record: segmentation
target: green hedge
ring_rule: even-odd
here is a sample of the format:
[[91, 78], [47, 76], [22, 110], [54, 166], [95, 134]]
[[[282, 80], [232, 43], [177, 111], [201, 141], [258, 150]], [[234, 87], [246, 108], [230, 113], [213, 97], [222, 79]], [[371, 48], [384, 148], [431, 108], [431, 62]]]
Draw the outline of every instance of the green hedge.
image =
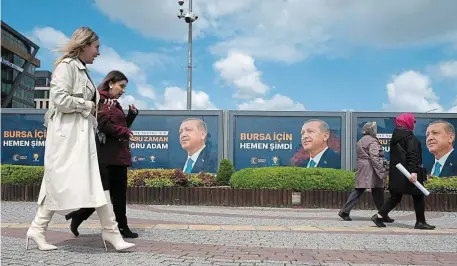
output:
[[354, 172], [345, 171], [336, 169], [318, 168], [286, 167], [267, 167], [263, 168], [248, 168], [235, 172], [230, 179], [230, 185], [235, 188], [259, 188], [282, 189], [291, 189], [296, 191], [309, 190], [332, 190], [347, 191], [353, 189], [354, 185]]
[[428, 190], [434, 193], [453, 194], [457, 194], [457, 177], [446, 178], [430, 177], [426, 183], [425, 186]]
[[[312, 190], [324, 190], [349, 191], [354, 188], [354, 179], [355, 173], [351, 171], [321, 168], [281, 167], [266, 167], [264, 168], [249, 168], [243, 169], [232, 174], [229, 183], [233, 188], [259, 188], [282, 189], [291, 189], [295, 191]], [[214, 175], [206, 173], [192, 174], [191, 175], [185, 174], [179, 169], [139, 169], [141, 170], [130, 169], [128, 172], [128, 186], [133, 187], [143, 186], [150, 187], [168, 187], [172, 186], [191, 187], [208, 187], [215, 186], [217, 182]], [[1, 165], [1, 184], [40, 184], [44, 171], [43, 167], [39, 166]], [[457, 193], [457, 177], [447, 178], [443, 178], [431, 177], [424, 186], [433, 193]], [[227, 179], [231, 172], [231, 162], [225, 162], [228, 170], [218, 181], [222, 183]]]
[[220, 185], [228, 185], [231, 177], [235, 171], [235, 169], [233, 165], [229, 160], [225, 159], [223, 159], [220, 164], [217, 174], [216, 182]]
[[44, 168], [40, 166], [33, 166], [11, 165], [7, 165], [1, 164], [1, 184], [40, 184], [44, 173]]
[[[258, 188], [281, 189], [291, 189], [295, 191], [316, 190], [351, 191], [354, 187], [354, 182], [355, 172], [336, 169], [320, 168], [283, 167], [282, 167], [267, 167], [263, 168], [248, 168], [235, 172], [230, 179], [230, 185], [235, 188]], [[447, 178], [443, 178], [431, 177], [425, 185], [425, 187], [434, 193], [457, 193], [457, 177]]]
[[[179, 169], [128, 169], [128, 186], [133, 187], [137, 186], [156, 187], [163, 187], [178, 186], [185, 187], [189, 186], [194, 187], [206, 187], [215, 186], [215, 176], [208, 173], [201, 173], [188, 175], [184, 173]], [[1, 184], [40, 184], [44, 173], [44, 168], [41, 166], [6, 165], [5, 165], [1, 165]]]

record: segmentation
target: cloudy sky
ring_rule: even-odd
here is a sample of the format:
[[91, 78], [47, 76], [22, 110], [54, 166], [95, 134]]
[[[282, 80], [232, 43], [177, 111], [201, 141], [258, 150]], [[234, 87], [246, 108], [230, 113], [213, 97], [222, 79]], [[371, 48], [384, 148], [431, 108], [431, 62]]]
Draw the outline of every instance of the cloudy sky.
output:
[[[434, 109], [440, 112], [457, 112], [457, 0], [430, 1], [426, 0], [379, 1], [369, 0], [194, 0], [194, 13], [200, 17], [194, 25], [193, 109], [292, 110], [335, 111], [347, 110], [364, 111], [428, 111]], [[50, 0], [44, 1], [2, 0], [2, 20], [39, 44], [41, 48], [38, 55], [44, 70], [52, 70], [53, 61], [57, 56], [52, 50], [67, 39], [77, 27], [85, 25], [94, 29], [101, 38], [101, 55], [90, 68], [95, 81], [99, 82], [110, 70], [119, 69], [129, 77], [128, 92], [122, 99], [122, 104], [135, 103], [140, 109], [186, 109], [187, 60], [187, 24], [177, 18], [179, 7], [176, 0]], [[184, 6], [187, 11], [187, 0]]]

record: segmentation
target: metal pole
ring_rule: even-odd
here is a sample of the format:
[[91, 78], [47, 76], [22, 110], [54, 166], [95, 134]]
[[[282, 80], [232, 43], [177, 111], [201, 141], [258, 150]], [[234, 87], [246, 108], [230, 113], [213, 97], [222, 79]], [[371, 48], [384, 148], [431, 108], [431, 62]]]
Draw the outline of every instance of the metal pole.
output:
[[[191, 105], [192, 99], [192, 22], [189, 23], [188, 38], [188, 74], [187, 95], [187, 110], [191, 110], [192, 108], [192, 103]], [[189, 12], [192, 12], [192, 0], [189, 0]]]

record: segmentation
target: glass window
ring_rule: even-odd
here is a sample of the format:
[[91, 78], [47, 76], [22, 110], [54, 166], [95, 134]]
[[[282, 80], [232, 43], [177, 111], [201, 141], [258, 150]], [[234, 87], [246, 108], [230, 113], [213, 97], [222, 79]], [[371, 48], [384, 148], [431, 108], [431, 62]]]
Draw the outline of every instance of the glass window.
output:
[[13, 80], [13, 69], [8, 67], [2, 67], [2, 80], [4, 80], [12, 82]]
[[11, 90], [12, 86], [12, 84], [7, 84], [6, 87], [6, 92], [9, 94]]
[[22, 68], [23, 68], [23, 67], [25, 63], [25, 59], [24, 59], [21, 57], [17, 55], [14, 55], [14, 62], [11, 62], [14, 64]]
[[9, 94], [9, 93], [11, 90], [12, 85], [8, 83], [2, 82], [1, 88], [3, 93]]
[[31, 63], [27, 71], [29, 74], [34, 75], [35, 73], [35, 71], [36, 67], [32, 64]]
[[36, 90], [35, 97], [38, 98], [45, 98], [45, 96], [44, 91], [38, 90], [37, 92]]
[[47, 83], [47, 79], [45, 78], [36, 78], [35, 81], [35, 85], [38, 87], [46, 87]]
[[20, 72], [14, 69], [13, 70], [13, 79], [14, 81], [17, 77], [19, 73]]
[[2, 49], [1, 53], [2, 57], [3, 58], [10, 62], [13, 62], [14, 58], [14, 54], [11, 52], [5, 49]]
[[3, 65], [1, 69], [2, 80], [8, 80], [7, 77], [7, 67], [3, 67]]
[[45, 90], [38, 90], [36, 91], [35, 92], [35, 98], [48, 99], [49, 97], [49, 91]]

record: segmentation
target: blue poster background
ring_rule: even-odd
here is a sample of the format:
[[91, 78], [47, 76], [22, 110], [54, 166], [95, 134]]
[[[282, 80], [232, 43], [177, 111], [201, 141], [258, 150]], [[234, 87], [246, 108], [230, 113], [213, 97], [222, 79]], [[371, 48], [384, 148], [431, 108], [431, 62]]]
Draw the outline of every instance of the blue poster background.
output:
[[[178, 168], [182, 170], [187, 159], [187, 153], [182, 148], [179, 141], [179, 129], [182, 121], [188, 118], [193, 117], [202, 119], [207, 124], [208, 134], [206, 141], [206, 148], [210, 150], [211, 157], [216, 163], [209, 172], [216, 173], [219, 160], [218, 156], [219, 142], [219, 129], [218, 125], [219, 121], [217, 116], [177, 116], [139, 115], [131, 126], [131, 131], [160, 131], [168, 131], [168, 142], [150, 142], [146, 141], [138, 142], [133, 141], [130, 143], [132, 155], [132, 168], [158, 168], [173, 169]], [[147, 148], [147, 143], [156, 144], [168, 144], [168, 149], [152, 148]], [[138, 144], [146, 144], [144, 148], [134, 148]]]
[[[146, 168], [183, 169], [185, 163], [187, 159], [187, 155], [186, 151], [182, 149], [179, 140], [179, 128], [183, 120], [187, 118], [193, 117], [202, 119], [207, 124], [208, 134], [206, 141], [206, 147], [209, 151], [210, 157], [215, 163], [208, 172], [216, 173], [219, 160], [218, 156], [219, 144], [219, 123], [218, 116], [211, 115], [203, 116], [194, 116], [154, 115], [143, 115], [139, 114], [130, 129], [135, 132], [142, 131], [152, 132], [151, 131], [168, 132], [167, 136], [150, 136], [146, 135], [142, 136], [142, 141], [130, 141], [132, 157], [132, 168], [141, 169]], [[39, 165], [43, 165], [45, 137], [46, 129], [43, 124], [44, 114], [7, 114], [3, 113], [1, 121], [2, 131], [2, 150], [1, 154], [2, 164]], [[162, 137], [159, 141], [155, 141], [154, 137]]]
[[[310, 119], [320, 119], [328, 123], [330, 130], [330, 137], [328, 143], [329, 148], [337, 152], [339, 162], [341, 162], [341, 139], [342, 121], [341, 117], [318, 117], [304, 116], [278, 117], [246, 116], [234, 116], [234, 149], [233, 151], [234, 165], [237, 170], [245, 168], [276, 166], [301, 166], [304, 161], [310, 157], [303, 149], [301, 142], [301, 129], [304, 123]], [[246, 133], [270, 134], [271, 140], [251, 140], [247, 139], [241, 140]], [[289, 136], [293, 140], [275, 140], [274, 134], [281, 135], [280, 139], [286, 139], [281, 136]], [[272, 150], [270, 145], [274, 145]], [[255, 145], [261, 145], [261, 148]]]
[[1, 164], [37, 165], [43, 165], [44, 151], [46, 129], [43, 124], [43, 114], [7, 114], [3, 113], [1, 120], [2, 133], [1, 140], [2, 144], [1, 159]]
[[[385, 151], [385, 156], [387, 160], [390, 160], [390, 138], [387, 137], [383, 138], [384, 137], [379, 138], [380, 134], [392, 134], [395, 127], [395, 117], [385, 118], [381, 118], [359, 117], [357, 120], [357, 142], [361, 137], [361, 130], [364, 124], [371, 121], [376, 121], [378, 128], [378, 137]], [[423, 164], [426, 168], [434, 164], [434, 156], [428, 150], [426, 143], [426, 130], [429, 124], [434, 121], [438, 120], [442, 120], [446, 121], [450, 123], [457, 129], [457, 119], [451, 119], [445, 118], [441, 119], [431, 118], [421, 118], [415, 117], [416, 123], [414, 133], [420, 141], [422, 146]], [[454, 148], [457, 148], [455, 141], [454, 143]], [[426, 169], [429, 171], [432, 169]]]

